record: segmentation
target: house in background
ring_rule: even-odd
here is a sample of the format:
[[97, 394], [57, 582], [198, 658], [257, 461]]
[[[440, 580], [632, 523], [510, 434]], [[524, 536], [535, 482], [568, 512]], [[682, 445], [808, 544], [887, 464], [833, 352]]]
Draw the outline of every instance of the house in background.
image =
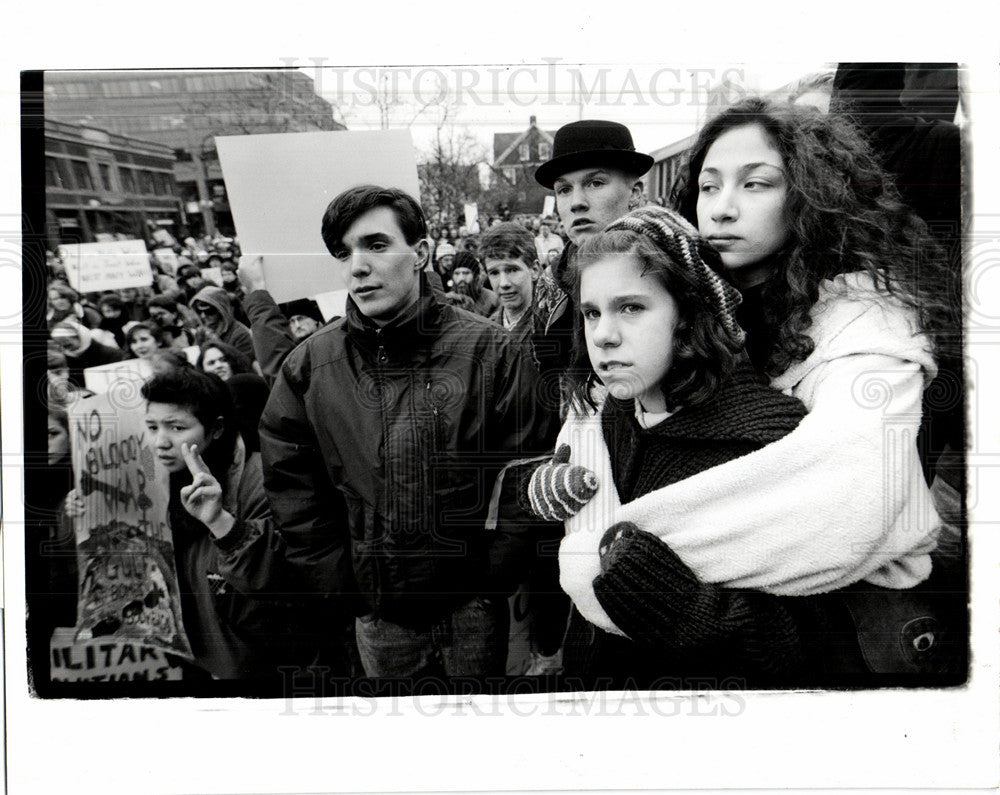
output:
[[536, 117], [531, 115], [528, 129], [520, 133], [495, 133], [493, 147], [493, 162], [491, 168], [491, 183], [494, 195], [504, 197], [501, 202], [507, 206], [489, 207], [488, 212], [500, 215], [538, 214], [542, 212], [544, 201], [549, 192], [534, 180], [534, 173], [538, 166], [551, 158], [555, 131], [545, 131], [538, 127]]

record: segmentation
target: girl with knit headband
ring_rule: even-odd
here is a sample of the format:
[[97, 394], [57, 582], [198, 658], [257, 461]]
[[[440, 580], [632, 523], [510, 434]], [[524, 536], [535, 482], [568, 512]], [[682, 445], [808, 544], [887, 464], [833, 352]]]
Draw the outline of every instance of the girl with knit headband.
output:
[[[749, 99], [709, 122], [694, 145], [681, 209], [718, 253], [716, 258], [697, 247], [708, 270], [724, 273], [750, 300], [749, 311], [739, 308], [750, 362], [761, 379], [803, 403], [808, 412], [789, 434], [794, 411], [730, 460], [707, 460], [719, 444], [713, 430], [746, 426], [744, 412], [767, 421], [769, 401], [740, 400], [705, 420], [710, 433], [690, 424], [708, 404], [695, 401], [697, 379], [682, 368], [705, 335], [684, 336], [684, 317], [677, 321], [672, 365], [662, 386], [662, 402], [642, 384], [626, 389], [628, 357], [609, 354], [593, 363], [611, 395], [599, 411], [578, 398], [590, 396], [584, 385], [557, 442], [571, 447], [568, 463], [588, 470], [597, 492], [570, 506], [560, 553], [560, 580], [580, 614], [596, 627], [590, 637], [626, 636], [648, 650], [649, 673], [674, 671], [686, 652], [721, 663], [716, 673], [783, 673], [784, 677], [853, 673], [949, 673], [961, 670], [960, 612], [938, 598], [950, 588], [927, 580], [942, 524], [922, 472], [915, 441], [921, 418], [921, 397], [948, 337], [949, 312], [938, 291], [941, 262], [921, 223], [902, 205], [891, 181], [851, 123], [807, 109], [781, 108]], [[627, 217], [612, 224], [590, 247], [590, 259], [607, 248], [638, 221]], [[638, 672], [630, 650], [583, 670]], [[604, 266], [605, 279], [625, 281], [600, 257], [581, 269], [581, 299], [588, 288], [588, 271]], [[712, 664], [679, 665], [688, 673], [710, 673]], [[722, 298], [715, 315], [726, 329], [729, 306]], [[584, 637], [587, 654], [601, 658], [601, 645]], [[684, 445], [662, 441], [678, 425]], [[641, 236], [661, 240], [661, 231], [648, 224]], [[689, 245], [670, 257], [688, 265]], [[727, 380], [722, 375], [715, 397], [725, 401]], [[638, 398], [631, 417], [619, 398]], [[587, 346], [600, 341], [587, 327]]]

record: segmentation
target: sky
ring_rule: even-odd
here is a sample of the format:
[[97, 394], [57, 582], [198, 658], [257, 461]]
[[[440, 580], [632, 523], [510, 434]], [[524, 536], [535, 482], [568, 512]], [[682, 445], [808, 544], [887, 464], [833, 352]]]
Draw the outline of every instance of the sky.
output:
[[375, 129], [409, 125], [417, 150], [428, 150], [439, 126], [468, 131], [490, 152], [494, 132], [523, 132], [533, 115], [542, 129], [550, 130], [582, 118], [606, 118], [629, 125], [637, 150], [651, 152], [693, 134], [704, 113], [706, 90], [725, 82], [746, 93], [765, 92], [832, 67], [821, 60], [752, 65], [704, 61], [704, 66], [636, 62], [627, 64], [575, 63], [554, 56], [517, 64], [433, 66], [333, 66], [327, 58], [286, 59], [287, 65], [294, 66], [313, 79], [316, 92], [336, 106], [335, 117], [353, 130]]

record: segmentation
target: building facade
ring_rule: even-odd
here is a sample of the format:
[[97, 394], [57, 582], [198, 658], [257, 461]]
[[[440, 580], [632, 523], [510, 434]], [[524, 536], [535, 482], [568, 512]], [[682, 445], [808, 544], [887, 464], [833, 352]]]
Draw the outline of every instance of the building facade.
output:
[[233, 225], [214, 141], [215, 136], [344, 129], [344, 125], [334, 122], [334, 106], [315, 93], [312, 79], [297, 70], [166, 70], [150, 71], [45, 72], [44, 83], [45, 119], [80, 125], [168, 146], [175, 154], [174, 175], [194, 232], [231, 234]]
[[81, 125], [62, 123], [46, 119], [44, 129], [46, 224], [47, 243], [51, 249], [63, 243], [88, 242], [119, 237], [148, 240], [158, 228], [177, 236], [183, 234], [186, 218], [179, 190], [174, 177], [175, 153], [169, 146], [136, 139]]
[[542, 213], [545, 197], [549, 192], [535, 181], [534, 172], [541, 163], [551, 159], [554, 131], [545, 131], [538, 127], [536, 117], [531, 115], [528, 129], [520, 133], [498, 133], [494, 135], [493, 153], [494, 157], [491, 172], [492, 184], [502, 186], [508, 196], [506, 209], [509, 214], [537, 214]]

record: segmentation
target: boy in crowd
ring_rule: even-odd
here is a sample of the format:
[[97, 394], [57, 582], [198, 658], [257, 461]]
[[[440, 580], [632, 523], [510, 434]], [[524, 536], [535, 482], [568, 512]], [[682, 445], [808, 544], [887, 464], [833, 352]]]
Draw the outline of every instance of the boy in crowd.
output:
[[350, 292], [345, 317], [324, 327], [293, 350], [284, 361], [261, 420], [260, 437], [267, 493], [288, 548], [288, 559], [299, 569], [304, 589], [331, 597], [354, 617], [358, 648], [367, 676], [503, 675], [507, 652], [508, 596], [520, 580], [526, 538], [485, 530], [488, 503], [497, 472], [507, 460], [536, 450], [536, 371], [500, 327], [438, 302], [422, 272], [429, 256], [425, 218], [416, 200], [399, 190], [362, 186], [343, 192], [328, 206], [322, 222], [322, 238], [341, 268]]

